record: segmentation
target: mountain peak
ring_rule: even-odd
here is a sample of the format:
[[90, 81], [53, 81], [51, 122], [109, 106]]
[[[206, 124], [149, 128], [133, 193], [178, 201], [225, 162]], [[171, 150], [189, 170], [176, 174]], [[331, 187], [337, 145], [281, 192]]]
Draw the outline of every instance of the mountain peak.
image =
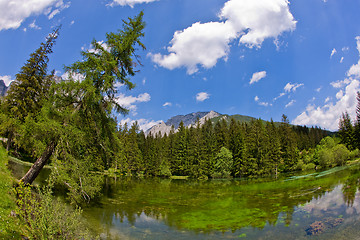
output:
[[209, 119], [220, 116], [222, 115], [218, 113], [212, 110], [213, 111], [207, 112], [196, 112], [184, 115], [178, 115], [173, 117], [166, 121], [166, 123], [164, 122], [163, 121], [147, 130], [145, 134], [147, 135], [151, 134], [154, 136], [158, 133], [160, 132], [163, 137], [165, 134], [169, 134], [172, 127], [173, 125], [176, 132], [179, 127], [180, 123], [183, 122], [185, 127], [188, 127], [195, 126], [197, 121], [199, 120], [200, 125], [204, 124], [207, 119]]
[[4, 96], [8, 88], [5, 84], [4, 80], [1, 80], [0, 78], [0, 96]]

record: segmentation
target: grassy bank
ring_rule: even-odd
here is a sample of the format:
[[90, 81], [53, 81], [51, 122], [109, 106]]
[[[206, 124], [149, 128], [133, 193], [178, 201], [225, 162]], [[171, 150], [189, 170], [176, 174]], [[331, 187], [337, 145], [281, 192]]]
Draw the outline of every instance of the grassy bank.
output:
[[11, 216], [11, 213], [16, 209], [15, 198], [13, 190], [13, 184], [15, 180], [11, 176], [10, 172], [6, 166], [8, 159], [7, 153], [4, 148], [0, 144], [0, 239], [21, 239], [24, 231], [24, 229], [18, 218]]

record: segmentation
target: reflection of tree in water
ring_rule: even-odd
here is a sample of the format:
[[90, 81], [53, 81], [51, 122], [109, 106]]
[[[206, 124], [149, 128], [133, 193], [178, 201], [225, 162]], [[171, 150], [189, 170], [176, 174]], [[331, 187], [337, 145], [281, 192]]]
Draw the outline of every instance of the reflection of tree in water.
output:
[[358, 168], [355, 172], [355, 170], [351, 171], [352, 175], [351, 173], [348, 178], [345, 182], [342, 188], [344, 202], [346, 203], [348, 207], [352, 207], [353, 206], [356, 194], [360, 186], [360, 174], [358, 170]]
[[267, 225], [274, 225], [278, 224], [280, 213], [285, 225], [290, 225], [295, 208], [300, 205], [305, 204], [315, 199], [320, 199], [326, 192], [330, 191], [339, 184], [344, 183], [343, 192], [345, 201], [349, 204], [353, 203], [356, 191], [359, 187], [359, 174], [351, 171], [341, 171], [330, 175], [317, 178], [313, 177], [288, 181], [259, 180], [239, 181], [230, 180], [204, 181], [189, 181], [162, 179], [147, 179], [141, 180], [127, 179], [117, 180], [116, 184], [110, 181], [103, 193], [112, 197], [103, 199], [103, 210], [101, 214], [102, 222], [113, 226], [114, 221], [122, 222], [127, 221], [130, 225], [135, 225], [136, 221], [141, 221], [141, 215], [162, 221], [169, 226], [182, 229], [206, 232], [236, 230], [249, 226], [261, 229]]

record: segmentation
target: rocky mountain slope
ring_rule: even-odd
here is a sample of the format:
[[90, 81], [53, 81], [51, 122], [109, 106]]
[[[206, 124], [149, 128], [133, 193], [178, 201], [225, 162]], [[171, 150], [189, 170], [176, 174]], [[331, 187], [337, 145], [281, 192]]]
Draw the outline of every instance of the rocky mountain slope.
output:
[[199, 120], [200, 124], [200, 125], [204, 124], [207, 119], [212, 119], [220, 116], [222, 115], [214, 111], [209, 111], [211, 112], [200, 112], [192, 113], [185, 115], [178, 115], [173, 117], [166, 121], [166, 123], [163, 121], [147, 130], [144, 135], [148, 135], [150, 134], [154, 136], [158, 133], [159, 133], [163, 136], [170, 133], [172, 127], [173, 125], [176, 133], [181, 121], [184, 123], [185, 127], [195, 126], [197, 121]]
[[5, 84], [5, 82], [4, 81], [0, 79], [0, 96], [4, 96], [8, 88]]

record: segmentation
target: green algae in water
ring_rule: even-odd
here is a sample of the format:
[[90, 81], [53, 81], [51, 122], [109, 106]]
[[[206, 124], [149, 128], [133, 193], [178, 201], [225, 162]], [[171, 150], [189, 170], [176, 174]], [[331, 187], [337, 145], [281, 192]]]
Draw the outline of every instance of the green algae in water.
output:
[[[209, 239], [238, 238], [257, 239], [271, 233], [277, 239], [306, 239], [306, 229], [314, 222], [326, 217], [337, 217], [341, 215], [348, 217], [345, 210], [352, 207], [345, 202], [360, 202], [356, 197], [356, 192], [348, 191], [344, 194], [343, 186], [355, 186], [358, 190], [360, 174], [359, 168], [345, 168], [324, 174], [317, 174], [323, 177], [300, 178], [291, 180], [280, 180], [268, 179], [252, 181], [227, 180], [221, 181], [167, 180], [157, 179], [131, 180], [112, 182], [109, 178], [108, 197], [104, 196], [96, 212], [92, 207], [84, 210], [86, 216], [99, 222], [97, 228], [104, 233], [113, 228], [120, 229], [136, 240], [143, 237], [146, 229], [146, 239]], [[324, 239], [331, 239], [334, 230], [323, 233]], [[335, 229], [345, 229], [345, 221]], [[351, 223], [353, 215], [346, 220]], [[132, 231], [130, 226], [137, 226]], [[320, 211], [322, 215], [313, 214]], [[323, 205], [329, 201], [329, 206]], [[322, 239], [321, 234], [317, 238]]]

